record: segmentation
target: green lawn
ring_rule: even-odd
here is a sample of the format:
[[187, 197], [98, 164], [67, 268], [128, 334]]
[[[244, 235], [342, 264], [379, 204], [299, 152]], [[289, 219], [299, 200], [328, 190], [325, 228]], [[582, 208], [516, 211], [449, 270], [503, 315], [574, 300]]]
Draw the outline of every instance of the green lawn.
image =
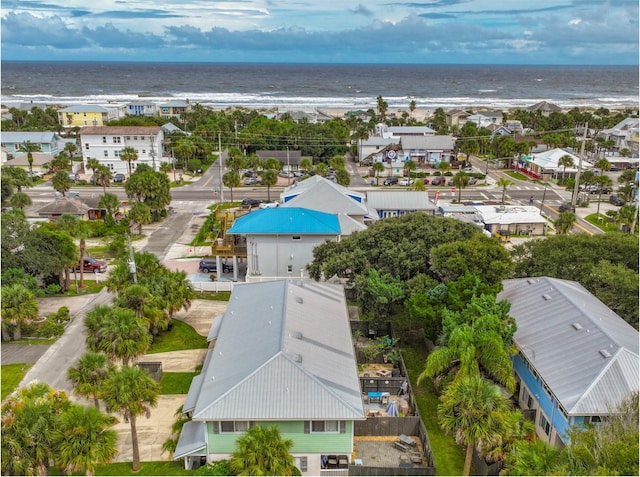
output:
[[161, 382], [160, 381], [161, 394], [187, 394], [192, 380], [196, 376], [200, 374], [196, 372], [163, 372]]
[[[90, 280], [86, 278], [88, 276], [93, 277], [93, 273], [85, 273], [85, 278], [83, 281], [84, 288], [79, 288], [77, 294], [75, 284], [72, 280], [72, 282], [69, 290], [61, 295], [67, 297], [75, 296], [79, 296], [98, 293], [104, 288], [104, 282], [98, 282], [92, 279]], [[78, 274], [78, 285], [80, 281], [79, 274]]]
[[171, 332], [166, 332], [155, 338], [150, 348], [147, 353], [150, 354], [181, 350], [196, 349], [203, 349], [208, 347], [206, 338], [200, 335], [189, 325], [180, 320], [174, 319]]
[[530, 180], [529, 177], [528, 177], [523, 174], [517, 172], [511, 171], [507, 171], [506, 174], [515, 179], [523, 181], [528, 181]]
[[445, 435], [437, 421], [437, 413], [438, 399], [430, 380], [417, 386], [417, 377], [422, 372], [427, 354], [425, 350], [414, 348], [402, 348], [402, 355], [415, 395], [421, 417], [427, 430], [434, 457], [436, 469], [436, 475], [462, 475], [465, 456], [462, 447], [457, 444], [452, 436]]
[[[602, 230], [606, 232], [614, 232], [619, 230], [619, 226], [614, 223], [609, 223], [608, 220], [609, 219], [606, 215], [602, 214], [598, 215], [599, 214], [590, 214], [584, 219], [588, 222], [594, 225]], [[600, 216], [601, 220], [598, 220]]]
[[[135, 475], [156, 476], [189, 475], [195, 475], [195, 472], [191, 470], [184, 470], [184, 462], [164, 461], [158, 462], [142, 462], [140, 471], [133, 473], [131, 463], [115, 463], [97, 467], [94, 475], [99, 476], [131, 476]], [[75, 473], [72, 475], [85, 475], [83, 474]], [[61, 474], [52, 474], [53, 475], [63, 475]]]
[[0, 382], [1, 386], [0, 396], [0, 400], [4, 400], [8, 395], [16, 389], [27, 372], [32, 366], [32, 364], [19, 363], [17, 364], [2, 365], [0, 369], [1, 374], [1, 378]]

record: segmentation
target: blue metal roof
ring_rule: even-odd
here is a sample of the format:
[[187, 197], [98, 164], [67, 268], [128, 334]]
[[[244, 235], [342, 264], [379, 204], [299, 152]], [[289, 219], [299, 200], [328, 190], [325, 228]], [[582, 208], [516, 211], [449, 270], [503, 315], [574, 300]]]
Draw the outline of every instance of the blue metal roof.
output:
[[270, 208], [257, 210], [237, 219], [234, 224], [227, 232], [231, 234], [249, 234], [264, 235], [287, 234], [316, 235], [339, 235], [341, 231], [337, 215], [304, 208], [283, 207], [281, 208]]

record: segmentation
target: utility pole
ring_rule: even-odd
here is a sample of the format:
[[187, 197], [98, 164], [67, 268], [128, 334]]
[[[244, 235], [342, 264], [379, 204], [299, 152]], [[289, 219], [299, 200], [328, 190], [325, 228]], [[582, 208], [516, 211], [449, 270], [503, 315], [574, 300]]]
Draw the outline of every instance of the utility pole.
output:
[[174, 184], [176, 181], [176, 175], [175, 160], [174, 151], [172, 146], [171, 153], [172, 162], [173, 170], [173, 174]]
[[223, 151], [220, 151], [219, 157], [218, 162], [219, 160], [219, 169], [220, 189], [220, 201], [221, 205], [224, 200], [223, 191], [223, 185], [224, 187], [223, 180]]
[[291, 183], [291, 175], [290, 177], [291, 172], [290, 165], [289, 152], [289, 148], [287, 145], [286, 149], [287, 153], [287, 173], [288, 185], [292, 184]]
[[127, 234], [128, 247], [129, 251], [129, 259], [128, 264], [130, 272], [132, 275], [133, 280], [134, 284], [137, 284], [137, 273], [133, 249], [131, 243], [131, 239], [129, 234]]
[[578, 168], [575, 178], [574, 190], [572, 196], [571, 205], [575, 207], [576, 206], [579, 189], [581, 170], [584, 151], [586, 140], [588, 128], [588, 121], [584, 127], [583, 139], [580, 150]]
[[152, 159], [152, 168], [155, 172], [156, 171], [155, 154], [154, 144], [155, 142], [155, 138], [151, 137], [151, 146], [150, 155]]

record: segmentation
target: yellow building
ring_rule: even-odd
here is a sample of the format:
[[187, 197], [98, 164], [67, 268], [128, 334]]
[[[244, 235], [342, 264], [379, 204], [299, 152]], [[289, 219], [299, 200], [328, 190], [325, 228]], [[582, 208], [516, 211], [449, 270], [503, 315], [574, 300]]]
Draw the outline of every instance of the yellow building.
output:
[[58, 116], [60, 124], [65, 128], [96, 126], [102, 126], [108, 121], [117, 119], [118, 115], [117, 110], [111, 110], [98, 105], [74, 105], [65, 108], [58, 111]]

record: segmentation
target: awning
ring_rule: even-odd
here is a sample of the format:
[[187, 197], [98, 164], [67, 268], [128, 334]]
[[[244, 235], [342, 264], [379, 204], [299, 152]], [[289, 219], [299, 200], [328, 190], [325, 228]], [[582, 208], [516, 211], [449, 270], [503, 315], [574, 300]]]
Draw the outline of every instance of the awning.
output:
[[205, 438], [206, 428], [206, 423], [201, 421], [190, 421], [184, 424], [174, 453], [173, 459], [176, 460], [189, 455], [206, 455], [206, 442]]

